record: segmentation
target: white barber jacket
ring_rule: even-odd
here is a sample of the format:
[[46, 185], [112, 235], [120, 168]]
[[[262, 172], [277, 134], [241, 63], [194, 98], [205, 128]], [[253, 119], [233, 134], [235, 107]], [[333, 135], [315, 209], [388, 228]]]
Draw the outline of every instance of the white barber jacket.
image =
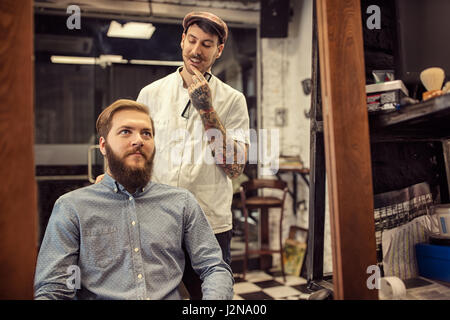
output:
[[[231, 180], [217, 164], [212, 156], [200, 115], [191, 103], [189, 107], [189, 115], [188, 119], [181, 116], [189, 100], [188, 90], [183, 87], [183, 81], [180, 72], [181, 66], [177, 71], [144, 87], [136, 100], [148, 106], [155, 126], [155, 146], [156, 150], [152, 180], [158, 182], [187, 189], [194, 194], [206, 215], [211, 226], [215, 233], [225, 232], [232, 228], [232, 222], [231, 205], [233, 193]], [[209, 82], [212, 93], [213, 106], [227, 132], [227, 136], [249, 145], [249, 120], [247, 107], [244, 95], [223, 82], [213, 75]]]

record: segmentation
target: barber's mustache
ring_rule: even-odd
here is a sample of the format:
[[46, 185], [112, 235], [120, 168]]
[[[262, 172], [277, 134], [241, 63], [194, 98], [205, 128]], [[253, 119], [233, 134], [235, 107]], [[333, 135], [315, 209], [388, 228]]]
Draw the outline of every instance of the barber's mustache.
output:
[[193, 54], [195, 55], [190, 55], [189, 58], [193, 58], [201, 60], [203, 60], [203, 57], [199, 54]]

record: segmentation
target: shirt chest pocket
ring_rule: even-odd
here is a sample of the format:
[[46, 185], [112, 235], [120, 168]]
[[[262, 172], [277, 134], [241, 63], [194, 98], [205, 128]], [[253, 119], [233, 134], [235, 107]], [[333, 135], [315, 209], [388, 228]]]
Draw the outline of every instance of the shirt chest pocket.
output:
[[85, 246], [86, 250], [85, 254], [89, 264], [94, 265], [101, 268], [105, 268], [112, 265], [117, 259], [119, 254], [118, 251], [118, 243], [119, 239], [118, 235], [118, 231], [116, 227], [105, 227], [103, 228], [93, 228], [85, 231], [83, 239], [85, 242]]

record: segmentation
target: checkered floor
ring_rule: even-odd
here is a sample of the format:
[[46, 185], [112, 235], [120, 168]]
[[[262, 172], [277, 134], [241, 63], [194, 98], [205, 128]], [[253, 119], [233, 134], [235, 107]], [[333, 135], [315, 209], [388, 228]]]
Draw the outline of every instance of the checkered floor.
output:
[[242, 279], [240, 274], [235, 274], [235, 281], [234, 290], [235, 294], [233, 300], [299, 300], [301, 293], [311, 293], [307, 288], [307, 281], [302, 278], [289, 275], [286, 275], [286, 282], [284, 282], [280, 271], [271, 272], [257, 271], [251, 271], [246, 274], [246, 280]]

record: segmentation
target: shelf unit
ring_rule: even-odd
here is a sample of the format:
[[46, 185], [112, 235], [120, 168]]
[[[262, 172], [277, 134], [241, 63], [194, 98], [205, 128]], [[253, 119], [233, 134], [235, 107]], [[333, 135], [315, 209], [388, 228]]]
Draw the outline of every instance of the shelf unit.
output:
[[375, 141], [384, 140], [442, 140], [450, 138], [450, 94], [446, 94], [429, 100], [412, 105], [406, 106], [398, 110], [390, 110], [373, 113], [369, 113], [369, 121], [371, 136], [371, 140]]
[[[354, 229], [358, 224], [345, 209], [353, 209], [349, 195], [342, 198], [346, 205], [341, 208], [341, 197], [350, 187], [354, 188], [353, 183], [362, 188], [366, 188], [369, 180], [372, 188], [372, 175], [366, 175], [371, 166], [365, 163], [367, 149], [375, 143], [392, 142], [443, 142], [450, 137], [450, 95], [445, 95], [423, 102], [398, 109], [367, 114], [364, 118], [365, 109], [365, 92], [360, 88], [361, 84], [351, 77], [362, 77], [361, 66], [363, 67], [357, 51], [353, 57], [343, 59], [349, 49], [346, 45], [351, 37], [359, 51], [363, 45], [355, 30], [360, 22], [354, 13], [360, 11], [358, 0], [344, 3], [328, 0], [317, 0], [314, 7], [312, 73], [313, 90], [311, 104], [310, 187], [309, 206], [309, 237], [307, 259], [307, 278], [310, 289], [324, 287], [330, 289], [329, 277], [323, 274], [323, 260], [325, 213], [325, 172], [334, 174], [328, 182], [331, 190], [330, 199], [331, 219], [333, 260], [333, 294], [336, 299], [376, 299], [376, 293], [367, 291], [362, 273], [366, 272], [365, 267], [372, 262], [375, 252], [366, 252], [362, 250], [352, 253], [361, 258], [360, 265], [354, 266], [358, 259], [351, 255], [354, 246], [364, 247], [370, 251], [374, 246], [373, 224], [370, 223], [370, 207], [374, 205], [371, 196], [358, 198], [357, 202], [364, 202], [363, 213], [366, 217], [362, 220], [361, 229], [367, 233], [366, 238], [359, 232], [354, 239], [355, 245], [351, 243], [352, 236], [344, 224], [349, 223]], [[351, 181], [340, 169], [348, 170], [348, 165], [339, 163], [339, 168], [333, 161], [339, 162], [345, 160], [358, 167], [367, 181]], [[347, 124], [357, 120], [363, 122], [363, 129], [368, 128], [369, 136], [367, 140], [363, 131], [360, 138], [356, 129], [352, 127], [345, 127], [340, 120]], [[441, 171], [444, 200], [449, 199], [448, 182]], [[355, 146], [362, 150], [362, 157], [352, 150], [347, 154], [335, 148], [351, 148]], [[345, 73], [345, 68], [340, 59], [355, 66], [350, 75]], [[324, 116], [322, 104], [327, 103], [334, 115], [328, 117]], [[443, 153], [440, 160], [440, 169], [445, 172], [448, 165], [441, 165], [445, 161]], [[348, 96], [358, 102], [351, 106], [345, 101]], [[341, 82], [334, 81], [337, 74], [343, 74]], [[344, 136], [346, 132], [355, 140], [355, 144]], [[320, 70], [322, 62], [330, 70]], [[352, 273], [358, 273], [356, 286]], [[328, 148], [326, 144], [327, 138], [324, 127], [328, 128]], [[349, 32], [344, 36], [347, 27], [356, 33]], [[336, 140], [344, 142], [340, 146], [336, 144]], [[362, 123], [353, 122], [360, 128]], [[324, 74], [328, 79], [320, 79]], [[340, 35], [333, 36], [339, 30]]]

